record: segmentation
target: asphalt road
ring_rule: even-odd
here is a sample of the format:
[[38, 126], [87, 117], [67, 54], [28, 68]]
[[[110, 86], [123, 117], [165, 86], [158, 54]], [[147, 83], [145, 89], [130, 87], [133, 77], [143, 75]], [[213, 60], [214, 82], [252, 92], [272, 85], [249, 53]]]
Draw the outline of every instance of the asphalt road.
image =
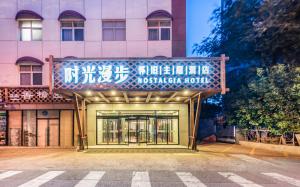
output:
[[195, 187], [214, 186], [229, 187], [242, 186], [246, 187], [275, 186], [300, 186], [300, 157], [259, 150], [255, 150], [235, 145], [218, 144], [202, 146], [199, 152], [195, 153], [188, 152], [174, 153], [92, 153], [79, 153], [72, 150], [52, 149], [54, 150], [34, 149], [18, 149], [0, 148], [0, 187], [20, 186], [24, 187], [47, 186], [59, 186], [63, 187], [76, 186], [88, 187], [91, 186], [124, 186], [145, 187], [168, 186], [176, 187], [182, 186]]

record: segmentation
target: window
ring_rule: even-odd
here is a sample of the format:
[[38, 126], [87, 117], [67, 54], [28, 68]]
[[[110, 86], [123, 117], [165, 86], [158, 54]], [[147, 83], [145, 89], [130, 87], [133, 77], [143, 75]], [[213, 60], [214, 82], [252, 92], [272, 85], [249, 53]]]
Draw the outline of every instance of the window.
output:
[[20, 21], [20, 40], [23, 41], [41, 41], [42, 39], [42, 25], [41, 21]]
[[124, 21], [103, 21], [102, 24], [102, 29], [103, 41], [125, 41], [126, 39], [126, 22]]
[[20, 65], [20, 85], [42, 85], [42, 66], [38, 65]]
[[84, 41], [84, 22], [82, 21], [64, 21], [62, 22], [61, 23], [61, 40], [64, 41]]
[[160, 21], [150, 20], [152, 21], [148, 21], [148, 40], [154, 41], [157, 40], [171, 40], [171, 21], [169, 20]]

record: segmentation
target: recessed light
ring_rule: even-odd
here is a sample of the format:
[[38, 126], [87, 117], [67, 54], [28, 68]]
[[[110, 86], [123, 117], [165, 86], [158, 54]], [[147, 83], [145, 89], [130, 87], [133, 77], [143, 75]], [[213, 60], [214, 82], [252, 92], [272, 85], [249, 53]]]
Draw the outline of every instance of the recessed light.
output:
[[111, 95], [114, 95], [112, 96], [116, 95], [116, 91], [114, 90], [112, 90], [111, 93]]
[[189, 94], [189, 90], [184, 90], [183, 94], [184, 92], [184, 95], [188, 95]]
[[92, 92], [88, 90], [87, 92], [86, 90], [86, 95], [90, 96], [91, 94], [92, 96]]

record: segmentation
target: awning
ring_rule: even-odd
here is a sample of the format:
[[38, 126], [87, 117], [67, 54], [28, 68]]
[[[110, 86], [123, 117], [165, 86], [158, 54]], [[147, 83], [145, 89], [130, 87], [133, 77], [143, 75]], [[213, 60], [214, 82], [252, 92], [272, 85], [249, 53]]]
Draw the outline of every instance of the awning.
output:
[[66, 20], [80, 20], [85, 21], [86, 19], [83, 15], [75, 11], [71, 10], [65, 10], [67, 11], [63, 11], [59, 16], [58, 19], [59, 21]]
[[16, 65], [25, 64], [31, 64], [44, 65], [44, 63], [40, 60], [33, 57], [25, 56], [23, 57], [22, 57], [18, 59], [17, 58]]
[[173, 19], [173, 16], [168, 12], [164, 10], [158, 10], [156, 11], [155, 11], [149, 14], [146, 19], [148, 20], [149, 19], [164, 18]]
[[43, 17], [38, 14], [38, 13], [28, 10], [20, 10], [16, 15], [15, 19], [18, 20], [26, 19], [35, 20], [43, 20]]

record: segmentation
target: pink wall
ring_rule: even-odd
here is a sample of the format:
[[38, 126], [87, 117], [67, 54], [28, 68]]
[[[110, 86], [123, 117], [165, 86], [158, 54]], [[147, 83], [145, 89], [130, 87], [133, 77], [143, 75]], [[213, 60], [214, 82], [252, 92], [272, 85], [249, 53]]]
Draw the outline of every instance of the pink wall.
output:
[[[57, 57], [73, 56], [80, 57], [146, 57], [165, 56], [172, 57], [172, 41], [147, 41], [147, 27], [146, 16], [153, 11], [160, 9], [172, 12], [172, 0], [0, 0], [0, 86], [19, 86], [19, 70], [15, 63], [18, 58], [24, 56], [31, 56], [43, 60], [45, 64], [43, 68], [43, 84], [48, 86], [48, 63], [44, 60], [50, 55]], [[85, 23], [85, 41], [81, 42], [64, 42], [60, 41], [60, 24], [58, 20], [59, 13], [65, 10], [75, 10], [83, 15], [88, 19]], [[19, 35], [18, 24], [15, 20], [15, 16], [18, 11], [24, 9], [31, 10], [39, 14], [44, 17], [43, 26], [43, 41], [27, 42], [19, 41]], [[116, 42], [102, 41], [101, 24], [103, 19], [126, 19], [126, 41]]]

